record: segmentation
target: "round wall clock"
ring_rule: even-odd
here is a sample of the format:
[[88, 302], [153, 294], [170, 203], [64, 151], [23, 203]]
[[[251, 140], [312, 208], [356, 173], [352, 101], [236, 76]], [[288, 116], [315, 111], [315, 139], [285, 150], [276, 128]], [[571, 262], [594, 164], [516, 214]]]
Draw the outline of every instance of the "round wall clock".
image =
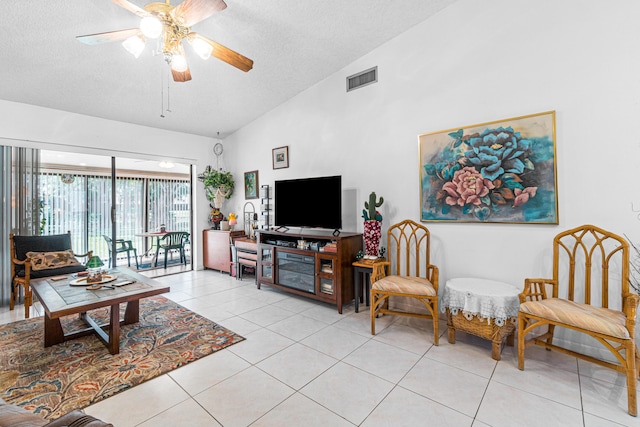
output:
[[216, 143], [214, 146], [213, 150], [215, 155], [216, 155], [216, 168], [219, 172], [220, 168], [220, 156], [222, 155], [223, 151], [223, 144], [221, 143]]

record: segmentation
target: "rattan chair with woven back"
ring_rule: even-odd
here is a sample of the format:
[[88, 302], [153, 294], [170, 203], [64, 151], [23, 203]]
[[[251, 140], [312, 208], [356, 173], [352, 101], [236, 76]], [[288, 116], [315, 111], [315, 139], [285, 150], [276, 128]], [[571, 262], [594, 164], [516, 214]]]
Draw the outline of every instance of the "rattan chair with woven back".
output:
[[[630, 292], [629, 279], [629, 244], [622, 237], [592, 225], [585, 225], [559, 233], [553, 240], [553, 277], [549, 279], [535, 278], [525, 279], [525, 289], [520, 295], [521, 304], [518, 319], [518, 369], [524, 370], [525, 348], [531, 345], [538, 345], [550, 350], [554, 350], [624, 373], [626, 377], [628, 396], [628, 411], [630, 415], [637, 416], [636, 390], [640, 369], [635, 337], [636, 310], [640, 301], [639, 296]], [[574, 337], [580, 337], [574, 331], [588, 335], [603, 345], [614, 356], [610, 361], [598, 355], [598, 349], [581, 348], [580, 352], [566, 347], [577, 347], [570, 344], [563, 346], [554, 343], [554, 331], [565, 342], [570, 343]], [[536, 328], [548, 326], [548, 332], [525, 341], [526, 336]]]
[[[427, 228], [411, 220], [405, 220], [391, 226], [387, 233], [387, 247], [388, 261], [374, 264], [371, 279], [371, 333], [375, 336], [375, 325], [376, 317], [382, 314], [387, 314], [432, 319], [434, 335], [433, 342], [438, 346], [438, 268], [430, 263], [430, 233]], [[414, 310], [409, 301], [407, 311], [389, 307], [389, 299], [391, 298], [408, 298], [419, 302], [419, 306], [424, 306], [426, 310]]]

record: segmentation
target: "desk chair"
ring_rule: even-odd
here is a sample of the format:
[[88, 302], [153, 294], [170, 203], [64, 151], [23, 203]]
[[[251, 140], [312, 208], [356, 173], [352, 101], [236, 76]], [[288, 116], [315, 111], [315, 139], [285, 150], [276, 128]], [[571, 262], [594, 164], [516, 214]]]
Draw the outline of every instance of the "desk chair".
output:
[[257, 245], [255, 241], [247, 239], [235, 239], [232, 245], [232, 249], [235, 253], [234, 254], [236, 265], [236, 280], [242, 280], [243, 271], [245, 267], [253, 268], [256, 282], [257, 284]]

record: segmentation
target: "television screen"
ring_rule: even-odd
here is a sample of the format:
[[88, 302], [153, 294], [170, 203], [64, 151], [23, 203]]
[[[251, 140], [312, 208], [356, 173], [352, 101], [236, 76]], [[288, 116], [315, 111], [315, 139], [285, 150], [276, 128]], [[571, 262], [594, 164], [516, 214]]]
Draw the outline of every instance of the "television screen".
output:
[[341, 205], [342, 199], [341, 176], [322, 177], [275, 181], [274, 188], [274, 222], [276, 227], [314, 227], [332, 229], [340, 229], [342, 225], [342, 209]]

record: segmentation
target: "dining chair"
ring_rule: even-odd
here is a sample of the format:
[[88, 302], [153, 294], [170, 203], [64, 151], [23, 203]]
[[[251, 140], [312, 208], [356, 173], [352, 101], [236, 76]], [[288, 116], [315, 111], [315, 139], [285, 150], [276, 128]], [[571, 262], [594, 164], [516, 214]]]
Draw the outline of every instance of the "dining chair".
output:
[[[640, 361], [635, 341], [636, 310], [640, 302], [640, 297], [629, 290], [629, 244], [624, 238], [592, 225], [584, 225], [560, 233], [553, 239], [553, 274], [551, 278], [526, 278], [524, 290], [520, 295], [520, 310], [518, 316], [518, 369], [524, 370], [525, 349], [531, 345], [537, 345], [582, 359], [622, 373], [626, 376], [628, 400], [628, 414], [637, 416], [636, 388], [640, 370]], [[601, 356], [599, 347], [593, 347], [596, 340], [612, 353], [613, 359]], [[595, 339], [576, 345], [571, 345], [579, 336], [576, 332]], [[525, 340], [526, 336], [535, 329], [547, 326], [546, 334], [536, 333], [532, 339]], [[554, 338], [558, 338], [560, 342], [554, 343]]]
[[[371, 278], [371, 333], [375, 336], [375, 320], [379, 315], [386, 314], [430, 319], [433, 321], [434, 345], [438, 345], [438, 268], [430, 263], [430, 233], [427, 228], [411, 220], [405, 220], [390, 227], [387, 233], [387, 247], [388, 261], [374, 263]], [[406, 311], [395, 308], [389, 308], [389, 301], [391, 297], [407, 301], [416, 301], [427, 310], [418, 311], [408, 302]]]
[[158, 245], [156, 249], [155, 260], [155, 266], [157, 266], [159, 253], [160, 249], [164, 251], [164, 268], [167, 268], [167, 255], [172, 250], [177, 250], [180, 255], [180, 262], [187, 266], [187, 260], [185, 252], [185, 246], [189, 241], [190, 232], [168, 232], [158, 239]]
[[127, 256], [128, 266], [131, 267], [130, 256], [130, 252], [133, 252], [136, 268], [139, 269], [139, 267], [136, 248], [133, 245], [131, 240], [117, 239], [114, 241], [108, 235], [103, 235], [109, 249], [109, 269], [117, 265], [117, 260], [112, 259], [113, 249], [115, 243], [115, 248], [116, 254], [126, 252]]

